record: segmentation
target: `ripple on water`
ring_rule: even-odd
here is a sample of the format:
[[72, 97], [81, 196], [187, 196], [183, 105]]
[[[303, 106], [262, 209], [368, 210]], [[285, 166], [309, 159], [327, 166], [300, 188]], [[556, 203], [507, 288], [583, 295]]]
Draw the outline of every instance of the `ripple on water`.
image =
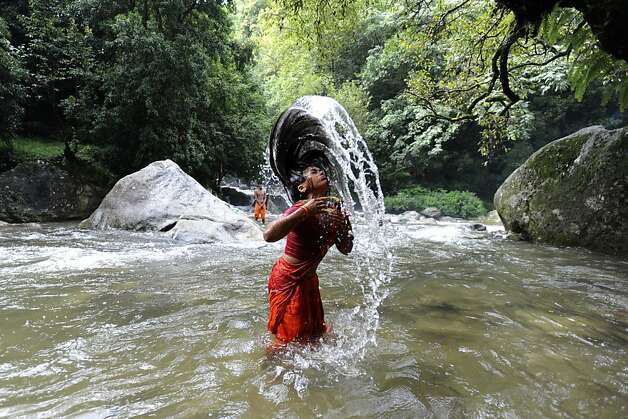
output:
[[[628, 385], [627, 263], [586, 251], [497, 240], [489, 235], [474, 238], [457, 226], [432, 231], [433, 237], [416, 238], [428, 231], [420, 226], [394, 226], [390, 246], [393, 252], [390, 284], [380, 280], [380, 296], [387, 295], [378, 311], [377, 337], [357, 353], [355, 341], [363, 338], [366, 312], [358, 310], [365, 292], [358, 275], [371, 275], [366, 266], [360, 271], [343, 256], [332, 251], [319, 268], [326, 316], [336, 333], [313, 346], [292, 345], [275, 355], [268, 355], [266, 277], [282, 244], [258, 248], [177, 244], [154, 235], [79, 231], [70, 226], [43, 226], [0, 236], [0, 400], [0, 416], [120, 416], [147, 415], [180, 417], [201, 416], [254, 416], [271, 412], [282, 417], [343, 416], [388, 417], [589, 417], [612, 418], [625, 416]], [[367, 253], [369, 243], [356, 244]]]

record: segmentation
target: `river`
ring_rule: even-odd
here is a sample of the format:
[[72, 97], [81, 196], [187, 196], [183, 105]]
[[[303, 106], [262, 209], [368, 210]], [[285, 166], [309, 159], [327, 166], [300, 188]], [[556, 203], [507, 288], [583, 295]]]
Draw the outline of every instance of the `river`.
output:
[[[137, 415], [181, 417], [351, 417], [516, 418], [561, 417], [615, 418], [628, 416], [628, 261], [579, 249], [551, 247], [503, 239], [498, 232], [476, 233], [454, 223], [389, 224], [390, 276], [381, 286], [382, 299], [375, 339], [362, 348], [351, 341], [362, 339], [356, 309], [364, 300], [364, 284], [355, 279], [353, 263], [334, 249], [318, 268], [326, 316], [335, 332], [312, 347], [295, 345], [279, 351], [268, 350], [266, 283], [268, 273], [283, 243], [260, 245], [183, 244], [152, 233], [80, 230], [72, 223], [0, 227], [0, 417], [127, 417]], [[357, 246], [369, 246], [359, 236]]]

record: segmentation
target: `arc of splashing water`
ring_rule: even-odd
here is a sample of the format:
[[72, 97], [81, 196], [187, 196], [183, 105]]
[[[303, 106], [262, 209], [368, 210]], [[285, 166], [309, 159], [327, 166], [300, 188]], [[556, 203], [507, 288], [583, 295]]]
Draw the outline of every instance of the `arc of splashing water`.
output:
[[[364, 307], [356, 307], [353, 313], [354, 317], [361, 317], [361, 330], [351, 330], [351, 336], [363, 335], [358, 341], [346, 342], [362, 357], [369, 342], [375, 343], [375, 335], [379, 322], [378, 307], [386, 296], [386, 291], [381, 287], [390, 279], [391, 255], [386, 245], [383, 219], [385, 210], [377, 167], [367, 146], [345, 109], [333, 98], [318, 96], [305, 96], [300, 98], [280, 116], [273, 129], [269, 144], [269, 162], [273, 171], [283, 184], [291, 200], [295, 200], [289, 185], [299, 178], [301, 163], [313, 157], [322, 157], [327, 163], [326, 170], [332, 173], [332, 181], [352, 215], [356, 216], [356, 203], [352, 197], [355, 193], [367, 224], [356, 235], [363, 234], [368, 236], [363, 242], [369, 245], [360, 251], [360, 257], [354, 257], [357, 278], [365, 298]], [[368, 278], [368, 287], [364, 287], [364, 281], [359, 281], [363, 277]]]
[[[367, 146], [345, 109], [332, 98], [320, 96], [305, 96], [300, 98], [280, 116], [273, 129], [269, 144], [269, 158], [271, 168], [285, 186], [299, 178], [300, 164], [312, 157], [323, 156], [328, 164], [325, 168], [333, 173], [332, 178], [338, 190], [352, 210], [355, 204], [349, 189], [357, 193], [359, 203], [367, 216], [383, 217], [384, 207], [377, 167]], [[291, 191], [287, 188], [288, 196], [294, 201]]]

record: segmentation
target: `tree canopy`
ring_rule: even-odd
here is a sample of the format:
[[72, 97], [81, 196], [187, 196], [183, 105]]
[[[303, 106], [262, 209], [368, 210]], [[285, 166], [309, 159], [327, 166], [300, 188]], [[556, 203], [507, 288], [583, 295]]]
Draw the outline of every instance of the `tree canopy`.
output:
[[254, 175], [259, 164], [268, 125], [265, 106], [258, 85], [250, 72], [252, 61], [250, 46], [236, 40], [232, 28], [232, 5], [222, 1], [155, 0], [131, 1], [56, 0], [52, 1], [31, 0], [20, 2], [0, 2], [0, 9], [7, 18], [0, 22], [0, 35], [3, 43], [2, 60], [3, 91], [0, 97], [13, 109], [3, 119], [1, 128], [5, 133], [20, 131], [63, 138], [70, 153], [85, 145], [94, 146], [98, 157], [118, 176], [134, 171], [157, 159], [170, 158], [208, 185], [215, 186], [225, 174], [235, 174], [245, 177]]
[[247, 178], [258, 175], [272, 121], [299, 96], [310, 94], [330, 95], [344, 105], [375, 154], [386, 193], [416, 185], [472, 190], [488, 198], [505, 176], [541, 145], [586, 125], [600, 123], [612, 128], [627, 123], [628, 86], [625, 39], [622, 29], [628, 8], [624, 1], [406, 0], [233, 0], [0, 0], [0, 156], [0, 171], [11, 158], [11, 142], [15, 135], [33, 135], [63, 139], [67, 158], [90, 158], [106, 167], [114, 179], [138, 169], [156, 159], [171, 158], [207, 186], [215, 187], [226, 174]]
[[[348, 108], [383, 167], [384, 185], [393, 189], [403, 183], [441, 177], [450, 163], [462, 170], [483, 165], [492, 166], [497, 184], [511, 165], [505, 162], [504, 153], [515, 148], [537, 147], [538, 126], [546, 124], [546, 114], [557, 115], [555, 134], [563, 135], [587, 124], [605, 122], [611, 114], [611, 125], [619, 125], [625, 118], [624, 108], [628, 102], [628, 67], [619, 52], [614, 56], [603, 48], [599, 27], [590, 25], [593, 8], [583, 5], [585, 13], [562, 2], [532, 10], [533, 2], [512, 2], [469, 0], [451, 1], [409, 0], [401, 3], [381, 0], [346, 1], [342, 0], [274, 0], [256, 8], [261, 11], [255, 25], [257, 36], [266, 40], [260, 46], [260, 57], [268, 56], [276, 70], [264, 74], [269, 97], [285, 98], [311, 92], [334, 95]], [[574, 123], [572, 115], [551, 110], [565, 105], [583, 112], [580, 124]], [[442, 181], [451, 186], [452, 178], [459, 177], [452, 173]], [[299, 74], [306, 74], [299, 80], [313, 80], [317, 83], [298, 83]], [[304, 63], [300, 68], [290, 68], [298, 62]], [[284, 83], [291, 79], [294, 87]]]

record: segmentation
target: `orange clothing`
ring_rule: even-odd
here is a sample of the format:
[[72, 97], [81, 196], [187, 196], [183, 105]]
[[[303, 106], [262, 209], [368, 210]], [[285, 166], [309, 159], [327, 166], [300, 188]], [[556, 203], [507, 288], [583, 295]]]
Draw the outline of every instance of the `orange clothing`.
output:
[[[280, 341], [287, 342], [294, 340], [304, 340], [321, 336], [326, 330], [323, 307], [320, 294], [318, 277], [316, 273], [316, 269], [330, 247], [334, 244], [336, 237], [336, 228], [322, 222], [320, 215], [311, 215], [291, 230], [287, 237], [284, 254], [294, 257], [303, 261], [296, 265], [287, 262], [283, 256], [278, 259], [271, 271], [268, 284], [270, 311], [268, 326], [268, 330], [276, 336]], [[283, 214], [288, 215], [299, 209], [304, 203], [300, 202], [286, 210]]]
[[255, 204], [255, 218], [256, 222], [260, 217], [264, 225], [266, 222], [266, 209], [265, 205], [261, 204], [257, 201]]
[[311, 259], [298, 265], [289, 264], [284, 258], [280, 257], [272, 268], [268, 284], [270, 311], [268, 326], [268, 330], [280, 340], [286, 342], [296, 339], [304, 339], [321, 336], [325, 331], [324, 312], [320, 295], [318, 278], [316, 274], [316, 269], [322, 258]]

